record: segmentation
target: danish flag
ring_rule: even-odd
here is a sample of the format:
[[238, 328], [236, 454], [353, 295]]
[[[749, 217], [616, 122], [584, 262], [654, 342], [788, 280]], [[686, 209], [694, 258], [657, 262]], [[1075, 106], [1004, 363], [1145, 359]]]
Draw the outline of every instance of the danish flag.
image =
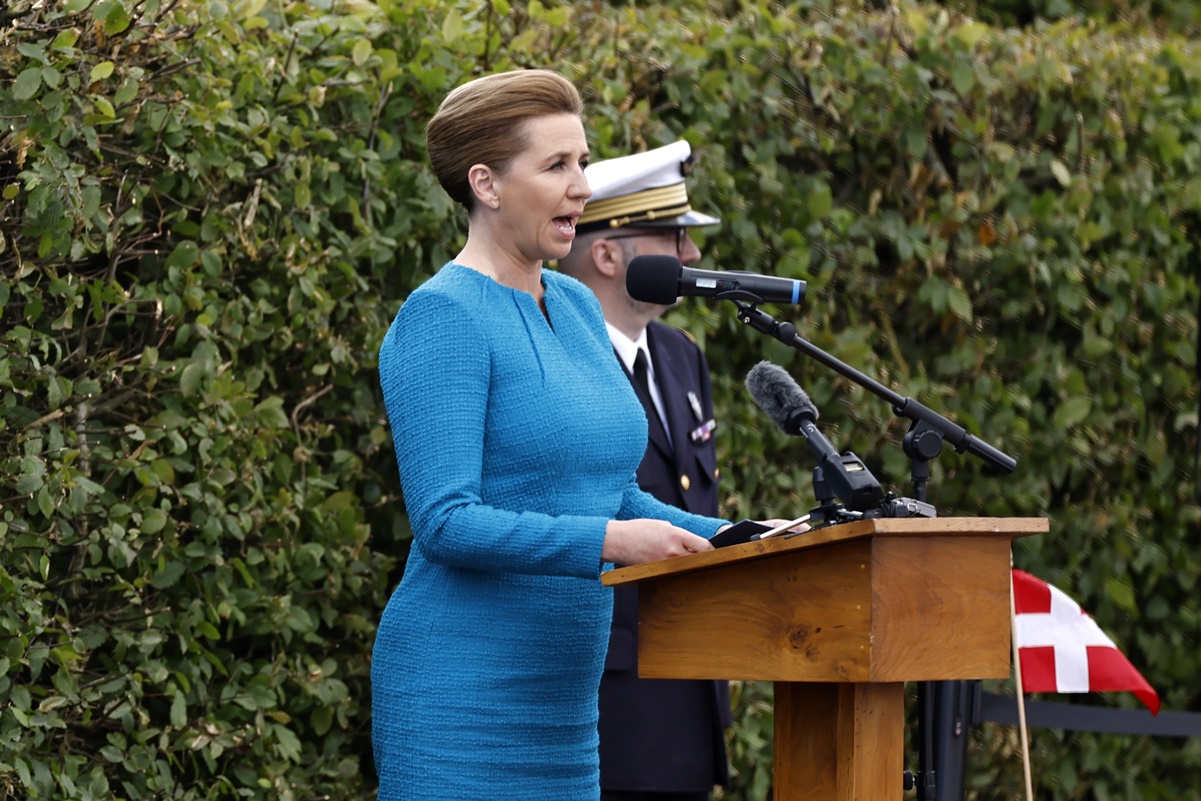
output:
[[1081, 607], [1060, 590], [1020, 570], [1012, 570], [1015, 611], [1015, 636], [1018, 647], [1024, 692], [1055, 692], [1062, 693], [1116, 691], [1131, 691], [1156, 715], [1160, 705], [1158, 694]]

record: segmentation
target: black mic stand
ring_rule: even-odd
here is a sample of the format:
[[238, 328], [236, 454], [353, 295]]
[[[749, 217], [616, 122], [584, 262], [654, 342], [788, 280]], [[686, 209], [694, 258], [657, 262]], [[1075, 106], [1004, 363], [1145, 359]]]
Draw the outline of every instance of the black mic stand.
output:
[[[918, 773], [914, 776], [906, 770], [905, 783], [906, 790], [916, 786], [918, 798], [924, 801], [961, 801], [965, 797], [968, 732], [973, 719], [972, 708], [979, 705], [980, 681], [945, 680], [917, 682], [918, 734], [920, 741]], [[923, 419], [913, 423], [903, 440], [903, 449], [911, 461], [911, 469], [916, 499], [926, 501], [926, 487], [929, 477], [929, 462], [942, 452], [943, 436], [939, 431], [931, 429]]]
[[[903, 449], [911, 461], [911, 474], [917, 502], [925, 503], [930, 472], [929, 462], [941, 453], [944, 439], [950, 440], [958, 452], [966, 451], [1007, 472], [1012, 472], [1017, 466], [1014, 458], [972, 435], [940, 414], [911, 398], [903, 397], [800, 337], [793, 324], [779, 322], [755, 306], [763, 300], [743, 289], [713, 296], [733, 300], [738, 308], [738, 320], [773, 337], [823, 364], [889, 402], [895, 415], [911, 419], [910, 428], [903, 440]], [[903, 779], [906, 790], [916, 787], [919, 801], [947, 801], [964, 798], [969, 697], [968, 681], [918, 682], [918, 709], [919, 770], [916, 776], [906, 769]], [[937, 785], [935, 779], [940, 771], [944, 784]]]

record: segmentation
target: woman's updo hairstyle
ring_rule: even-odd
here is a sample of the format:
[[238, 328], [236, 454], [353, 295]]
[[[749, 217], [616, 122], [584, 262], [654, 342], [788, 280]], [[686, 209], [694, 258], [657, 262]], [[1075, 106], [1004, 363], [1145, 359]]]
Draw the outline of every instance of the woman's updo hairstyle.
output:
[[474, 164], [485, 164], [498, 172], [506, 171], [512, 159], [527, 146], [519, 126], [527, 120], [536, 117], [566, 113], [578, 116], [582, 115], [582, 101], [574, 85], [557, 73], [542, 69], [512, 71], [477, 78], [453, 90], [444, 100], [427, 126], [427, 149], [430, 162], [438, 181], [451, 198], [471, 212], [476, 201], [468, 181], [468, 172]]

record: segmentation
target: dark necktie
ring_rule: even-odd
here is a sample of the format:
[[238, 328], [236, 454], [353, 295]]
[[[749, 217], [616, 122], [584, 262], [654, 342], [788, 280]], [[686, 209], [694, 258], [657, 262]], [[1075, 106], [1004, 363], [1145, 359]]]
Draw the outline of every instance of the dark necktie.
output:
[[664, 443], [669, 441], [658, 412], [653, 402], [649, 387], [648, 368], [648, 358], [644, 349], [639, 348], [635, 359], [633, 374], [636, 393], [641, 401], [648, 419], [650, 439], [655, 439], [656, 431], [660, 434]]

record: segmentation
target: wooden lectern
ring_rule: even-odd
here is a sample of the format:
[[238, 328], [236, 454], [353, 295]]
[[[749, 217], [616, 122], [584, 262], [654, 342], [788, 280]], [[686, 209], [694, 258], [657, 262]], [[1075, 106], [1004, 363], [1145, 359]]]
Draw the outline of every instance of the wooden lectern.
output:
[[1008, 677], [1010, 673], [1010, 547], [1012, 538], [1048, 532], [1048, 520], [1041, 518], [886, 518], [864, 520], [608, 572], [601, 578], [606, 585], [638, 584], [639, 592], [639, 675], [646, 678], [773, 680], [775, 697], [774, 801], [899, 801], [904, 793], [904, 682]]

